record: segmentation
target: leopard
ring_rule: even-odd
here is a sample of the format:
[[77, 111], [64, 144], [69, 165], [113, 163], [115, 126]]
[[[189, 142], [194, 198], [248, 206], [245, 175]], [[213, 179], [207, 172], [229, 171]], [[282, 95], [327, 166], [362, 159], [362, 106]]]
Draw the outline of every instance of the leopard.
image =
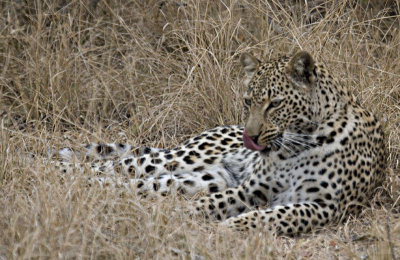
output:
[[[347, 86], [337, 79], [323, 63], [315, 61], [309, 52], [301, 50], [296, 52], [261, 61], [249, 53], [242, 53], [240, 60], [244, 74], [244, 125], [219, 126], [191, 138], [178, 147], [169, 149], [145, 147], [139, 149], [128, 144], [104, 143], [93, 143], [86, 146], [85, 160], [91, 171], [96, 173], [95, 181], [103, 185], [122, 186], [143, 196], [154, 195], [167, 196], [173, 192], [192, 199], [188, 210], [191, 214], [213, 220], [237, 231], [266, 230], [277, 234], [294, 235], [337, 224], [352, 216], [357, 216], [366, 207], [385, 179], [386, 157], [384, 126], [376, 116], [364, 108]], [[79, 167], [71, 159], [75, 153], [67, 147], [57, 152], [60, 157], [58, 167], [66, 174]]]

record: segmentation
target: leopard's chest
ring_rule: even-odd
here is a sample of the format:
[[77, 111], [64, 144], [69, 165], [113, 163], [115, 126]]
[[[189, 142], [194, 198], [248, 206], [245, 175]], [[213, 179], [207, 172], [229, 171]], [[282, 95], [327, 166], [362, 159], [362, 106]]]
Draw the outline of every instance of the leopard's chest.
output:
[[338, 171], [344, 172], [344, 169], [339, 170], [338, 161], [335, 152], [337, 148], [336, 144], [332, 144], [305, 151], [298, 156], [284, 160], [279, 159], [279, 154], [273, 154], [266, 158], [263, 158], [265, 162], [260, 161], [260, 165], [264, 165], [258, 175], [262, 182], [268, 187], [267, 196], [272, 206], [284, 203], [299, 203], [303, 201], [315, 200], [328, 194], [335, 194], [336, 191], [341, 189], [341, 181]]

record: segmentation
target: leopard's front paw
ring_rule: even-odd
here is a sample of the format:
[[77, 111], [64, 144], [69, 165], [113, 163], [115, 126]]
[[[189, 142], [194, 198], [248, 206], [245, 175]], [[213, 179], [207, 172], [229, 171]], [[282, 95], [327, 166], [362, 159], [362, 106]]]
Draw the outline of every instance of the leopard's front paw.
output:
[[213, 199], [209, 197], [203, 197], [199, 199], [195, 201], [194, 201], [191, 207], [191, 215], [199, 216], [212, 221], [220, 221], [226, 219], [227, 215], [226, 213], [227, 213], [226, 209], [220, 209]]
[[224, 227], [227, 227], [236, 231], [247, 231], [250, 229], [249, 222], [248, 220], [243, 217], [231, 217], [222, 222], [221, 223], [220, 225]]

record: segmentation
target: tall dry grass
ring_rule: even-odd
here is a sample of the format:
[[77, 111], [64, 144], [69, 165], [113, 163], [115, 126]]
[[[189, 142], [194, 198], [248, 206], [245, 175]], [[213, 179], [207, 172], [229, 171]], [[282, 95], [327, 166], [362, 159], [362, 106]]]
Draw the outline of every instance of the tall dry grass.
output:
[[[208, 259], [233, 258], [259, 259], [272, 258], [294, 259], [303, 258], [326, 259], [389, 259], [395, 255], [400, 256], [399, 188], [400, 112], [399, 1], [264, 1], [226, 0], [184, 1], [60, 0], [5, 0], [0, 2], [0, 111], [1, 115], [0, 146], [0, 259], [17, 258], [185, 258]], [[295, 238], [275, 237], [265, 233], [239, 234], [186, 215], [182, 210], [187, 202], [174, 196], [158, 200], [145, 200], [118, 189], [93, 187], [86, 187], [85, 176], [77, 173], [74, 180], [62, 177], [44, 158], [54, 149], [65, 146], [75, 147], [88, 142], [128, 142], [134, 145], [172, 147], [192, 135], [220, 124], [240, 124], [242, 120], [242, 72], [238, 65], [238, 58], [242, 52], [252, 52], [263, 60], [280, 53], [291, 52], [298, 48], [308, 50], [317, 60], [325, 62], [333, 73], [358, 96], [362, 105], [379, 114], [386, 124], [388, 155], [388, 181], [361, 216], [351, 219], [343, 225]]]

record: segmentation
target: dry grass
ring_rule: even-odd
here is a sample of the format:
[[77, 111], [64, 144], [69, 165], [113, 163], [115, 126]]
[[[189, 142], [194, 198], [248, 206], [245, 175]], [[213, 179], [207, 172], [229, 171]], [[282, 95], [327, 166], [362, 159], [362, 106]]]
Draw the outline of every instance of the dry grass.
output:
[[[400, 123], [400, 58], [399, 1], [327, 1], [325, 15], [319, 18], [316, 12], [310, 13], [313, 6], [324, 1], [262, 1], [230, 0], [180, 1], [66, 0], [62, 1], [44, 0], [2, 0], [0, 4], [0, 109], [1, 117], [0, 144], [0, 259], [17, 258], [182, 258], [211, 259], [230, 258], [263, 259], [267, 258], [288, 259], [308, 258], [321, 259], [388, 259], [392, 257], [391, 248], [400, 257], [399, 185]], [[239, 234], [185, 215], [181, 209], [187, 202], [175, 197], [154, 201], [144, 200], [119, 190], [85, 186], [85, 178], [61, 179], [59, 173], [39, 158], [47, 155], [49, 149], [89, 142], [128, 142], [132, 144], [171, 147], [188, 137], [217, 125], [242, 123], [241, 95], [243, 88], [241, 82], [242, 74], [237, 63], [239, 54], [249, 51], [262, 58], [292, 51], [297, 48], [305, 49], [329, 66], [332, 72], [351, 88], [365, 106], [379, 114], [386, 122], [389, 180], [362, 215], [339, 226], [295, 238], [275, 237], [268, 234]], [[34, 155], [36, 159], [29, 159], [28, 154]]]

